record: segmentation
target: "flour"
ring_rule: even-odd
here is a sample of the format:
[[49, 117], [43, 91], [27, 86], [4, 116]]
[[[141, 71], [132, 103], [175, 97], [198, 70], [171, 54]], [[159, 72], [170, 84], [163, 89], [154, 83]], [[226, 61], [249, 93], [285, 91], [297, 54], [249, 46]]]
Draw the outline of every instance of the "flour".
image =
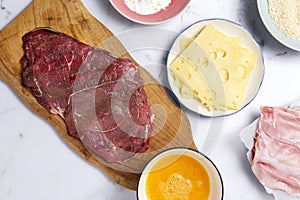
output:
[[124, 0], [125, 3], [129, 9], [139, 14], [143, 15], [147, 15], [154, 14], [168, 7], [171, 2], [171, 0]]

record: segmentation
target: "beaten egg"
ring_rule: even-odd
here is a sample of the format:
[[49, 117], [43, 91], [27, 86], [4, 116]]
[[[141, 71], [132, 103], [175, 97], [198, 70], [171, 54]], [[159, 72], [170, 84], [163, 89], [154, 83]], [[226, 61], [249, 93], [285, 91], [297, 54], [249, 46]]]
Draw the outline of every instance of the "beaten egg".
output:
[[198, 199], [205, 200], [209, 199], [210, 191], [210, 181], [209, 176], [207, 172], [200, 162], [188, 155], [173, 154], [162, 158], [155, 163], [150, 170], [146, 178], [145, 183], [145, 188], [147, 199], [152, 200], [200, 200]]

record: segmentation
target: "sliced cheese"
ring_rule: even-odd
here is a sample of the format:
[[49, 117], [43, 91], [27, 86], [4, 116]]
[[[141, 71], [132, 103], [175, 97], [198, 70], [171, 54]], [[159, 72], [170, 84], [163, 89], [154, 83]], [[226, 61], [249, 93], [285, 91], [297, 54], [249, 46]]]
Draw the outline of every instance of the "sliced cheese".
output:
[[[212, 57], [213, 61], [217, 67], [224, 84], [225, 91], [226, 95], [226, 103], [223, 108], [229, 109], [236, 110], [242, 107], [244, 100], [245, 93], [247, 88], [251, 73], [254, 67], [257, 57], [256, 53], [250, 50], [243, 47], [240, 38], [227, 37], [225, 34], [218, 30], [212, 25], [207, 25], [195, 39], [194, 42], [201, 46]], [[215, 54], [217, 55], [215, 58]]]
[[211, 25], [207, 25], [194, 39], [186, 48], [187, 40], [182, 41], [181, 47], [186, 47], [178, 57], [171, 63], [170, 68], [171, 71], [183, 98], [191, 98], [191, 95], [200, 102], [208, 110], [236, 110], [242, 107], [244, 102], [244, 98], [250, 76], [255, 64], [257, 55], [250, 50], [243, 47], [242, 44], [241, 39], [236, 37], [229, 37], [224, 34]]
[[170, 65], [170, 69], [175, 81], [174, 84], [178, 87], [183, 98], [194, 98], [198, 100], [207, 110], [215, 110], [214, 106], [217, 105], [225, 104], [225, 95], [224, 91], [223, 84], [218, 74], [217, 69], [213, 62], [209, 56], [200, 46], [193, 42], [192, 42]]

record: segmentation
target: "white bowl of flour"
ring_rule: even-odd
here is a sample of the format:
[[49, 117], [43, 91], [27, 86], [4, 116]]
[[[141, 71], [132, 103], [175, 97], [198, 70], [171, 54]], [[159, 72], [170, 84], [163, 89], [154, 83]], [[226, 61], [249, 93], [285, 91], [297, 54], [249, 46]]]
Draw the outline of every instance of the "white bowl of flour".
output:
[[154, 14], [161, 11], [162, 10], [164, 10], [170, 5], [171, 1], [172, 0], [124, 0], [126, 6], [132, 11], [136, 12], [137, 14], [144, 15], [149, 15]]
[[187, 6], [191, 0], [110, 0], [110, 2], [115, 9], [122, 15], [132, 21], [143, 24], [155, 24], [162, 23], [169, 20], [173, 18], [183, 11]]

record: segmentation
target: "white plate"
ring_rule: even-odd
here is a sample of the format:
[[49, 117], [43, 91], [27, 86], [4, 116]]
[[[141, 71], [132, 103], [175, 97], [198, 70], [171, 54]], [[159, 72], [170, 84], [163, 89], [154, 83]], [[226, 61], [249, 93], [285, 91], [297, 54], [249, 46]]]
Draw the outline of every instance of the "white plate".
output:
[[268, 0], [257, 0], [257, 4], [259, 13], [262, 20], [266, 28], [273, 37], [281, 43], [286, 46], [290, 48], [295, 50], [300, 51], [300, 40], [292, 39], [288, 37], [278, 29], [276, 25], [274, 24], [272, 19], [269, 13], [268, 8]]
[[[212, 117], [226, 116], [233, 114], [237, 112], [249, 104], [254, 98], [259, 90], [263, 80], [264, 74], [264, 68], [263, 57], [259, 46], [249, 33], [239, 25], [233, 22], [223, 19], [207, 19], [195, 23], [190, 26], [180, 33], [173, 44], [169, 53], [167, 61], [168, 80], [171, 88], [174, 93], [181, 103], [183, 105], [187, 108], [203, 116]], [[238, 37], [242, 39], [243, 46], [257, 53], [257, 60], [251, 75], [248, 86], [245, 96], [245, 102], [241, 109], [237, 110], [219, 111], [209, 111], [202, 106], [199, 102], [193, 99], [182, 98], [178, 88], [174, 84], [174, 79], [169, 70], [170, 65], [177, 56], [181, 53], [180, 46], [180, 40], [183, 38], [194, 38], [207, 24], [211, 24], [218, 29], [227, 35], [233, 37]]]

